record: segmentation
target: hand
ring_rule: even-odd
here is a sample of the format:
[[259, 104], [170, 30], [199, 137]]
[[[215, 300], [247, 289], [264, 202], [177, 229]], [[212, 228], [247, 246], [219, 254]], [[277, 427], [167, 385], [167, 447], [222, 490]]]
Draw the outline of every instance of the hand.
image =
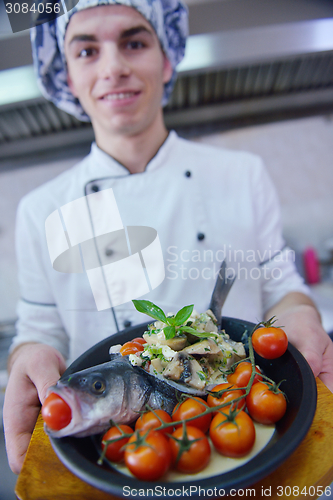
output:
[[276, 326], [282, 326], [286, 333], [290, 342], [301, 352], [308, 362], [312, 369], [315, 376], [318, 376], [329, 389], [333, 393], [333, 342], [322, 327], [318, 311], [311, 305], [302, 304], [296, 305], [277, 315], [277, 319]]
[[6, 390], [3, 414], [5, 436], [8, 459], [10, 467], [14, 473], [18, 474], [21, 470], [34, 427], [40, 410], [40, 404], [45, 401], [47, 388], [55, 384], [65, 370], [65, 362], [61, 354], [53, 347], [42, 344], [25, 344], [17, 348], [10, 359], [10, 374]]

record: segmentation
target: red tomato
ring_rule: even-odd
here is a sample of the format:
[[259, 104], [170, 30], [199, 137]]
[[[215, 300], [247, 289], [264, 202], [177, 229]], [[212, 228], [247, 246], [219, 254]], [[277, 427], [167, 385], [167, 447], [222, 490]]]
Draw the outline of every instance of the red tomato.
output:
[[218, 412], [212, 421], [209, 434], [214, 446], [219, 453], [228, 457], [239, 458], [248, 454], [251, 450], [255, 441], [255, 428], [252, 420], [244, 411], [240, 411], [235, 417], [233, 422], [228, 420], [223, 414]]
[[268, 327], [262, 327], [255, 330], [252, 336], [252, 342], [254, 350], [262, 357], [266, 359], [274, 359], [279, 357], [283, 355], [287, 349], [288, 345], [288, 339], [286, 333], [280, 328], [272, 326]]
[[[171, 416], [165, 411], [161, 409], [158, 409], [153, 411], [155, 412], [150, 411], [141, 415], [137, 420], [135, 424], [135, 430], [139, 430], [146, 431], [154, 429], [162, 425], [161, 421], [167, 423], [173, 422]], [[165, 427], [167, 428], [157, 431], [163, 434], [172, 433], [173, 429], [172, 427]]]
[[[250, 362], [244, 361], [236, 366], [234, 373], [228, 375], [227, 378], [228, 382], [236, 386], [245, 388], [249, 382], [252, 372], [252, 366]], [[262, 377], [259, 375], [255, 375], [253, 382], [254, 383], [262, 380]], [[257, 366], [255, 369], [258, 374], [261, 374], [260, 370]]]
[[[186, 425], [186, 433], [185, 437], [183, 427], [179, 427], [172, 435], [170, 438], [170, 443], [174, 468], [179, 471], [185, 473], [195, 473], [201, 471], [208, 465], [211, 454], [211, 450], [209, 442], [204, 433], [199, 429], [190, 425]], [[177, 460], [180, 448], [180, 444], [183, 439], [183, 444], [187, 444], [186, 449], [181, 454], [178, 460]]]
[[128, 342], [127, 342], [120, 348], [120, 352], [123, 356], [131, 354], [135, 354], [143, 351], [144, 349], [143, 345], [141, 343], [137, 343], [132, 341]]
[[273, 424], [282, 418], [286, 411], [287, 404], [283, 393], [278, 389], [275, 390], [271, 384], [260, 382], [253, 385], [246, 399], [247, 408], [252, 418], [258, 422], [264, 424]]
[[231, 402], [245, 394], [245, 392], [236, 386], [231, 384], [228, 382], [224, 383], [218, 385], [213, 388], [211, 392], [218, 392], [222, 390], [229, 389], [231, 390], [223, 393], [220, 398], [215, 397], [210, 393], [207, 398], [207, 402], [210, 407], [215, 407], [230, 401], [231, 404], [224, 407], [219, 410], [228, 413], [231, 406], [236, 407], [240, 409], [245, 406], [245, 398], [243, 398], [236, 403], [232, 404]]
[[[130, 438], [131, 437], [125, 437], [115, 441], [107, 445], [107, 449], [105, 455], [110, 461], [115, 462], [120, 462], [124, 460], [125, 446]], [[106, 447], [103, 441], [119, 438], [122, 434], [120, 430], [115, 426], [113, 426], [105, 433], [102, 439], [102, 451]], [[119, 425], [119, 427], [124, 433], [129, 434], [133, 434], [132, 428], [127, 425]]]
[[135, 342], [136, 343], [143, 344], [141, 345], [147, 344], [146, 340], [142, 337], [138, 337], [134, 338], [131, 342]]
[[[199, 417], [189, 421], [187, 425], [193, 426], [198, 428], [205, 433], [209, 428], [210, 423], [213, 416], [209, 413], [200, 417], [200, 416], [207, 408], [207, 404], [203, 399], [198, 397], [188, 398], [184, 402], [180, 403], [175, 407], [172, 415], [172, 419], [174, 422], [179, 421], [184, 421], [197, 415]], [[179, 424], [174, 427], [177, 428], [183, 424]]]
[[152, 481], [156, 480], [163, 476], [170, 467], [172, 458], [171, 453], [171, 448], [168, 439], [162, 434], [153, 430], [148, 433], [141, 431], [136, 431], [132, 436], [129, 441], [125, 451], [125, 464], [134, 476], [141, 480]]
[[72, 414], [70, 406], [56, 393], [51, 393], [45, 400], [42, 409], [42, 416], [44, 421], [49, 428], [56, 431], [65, 428], [70, 422], [72, 418]]

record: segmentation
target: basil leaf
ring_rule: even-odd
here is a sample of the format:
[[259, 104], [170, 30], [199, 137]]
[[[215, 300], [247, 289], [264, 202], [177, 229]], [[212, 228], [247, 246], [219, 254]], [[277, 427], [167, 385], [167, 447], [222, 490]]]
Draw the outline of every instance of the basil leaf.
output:
[[195, 305], [184, 306], [181, 310], [180, 309], [177, 313], [175, 317], [175, 325], [178, 326], [179, 326], [185, 323], [187, 319], [191, 316], [194, 306]]
[[175, 327], [173, 326], [168, 326], [163, 329], [166, 340], [171, 339], [175, 336], [176, 332]]
[[187, 333], [190, 333], [200, 338], [215, 338], [219, 335], [217, 333], [207, 332], [200, 332], [190, 327], [184, 326], [180, 328], [180, 331], [183, 331]]
[[172, 317], [167, 317], [167, 323], [172, 326], [177, 326], [177, 323], [175, 321], [175, 316], [170, 316]]
[[140, 312], [146, 314], [156, 320], [162, 321], [164, 323], [168, 323], [165, 315], [163, 311], [157, 306], [151, 302], [147, 300], [132, 300], [133, 303], [136, 309]]

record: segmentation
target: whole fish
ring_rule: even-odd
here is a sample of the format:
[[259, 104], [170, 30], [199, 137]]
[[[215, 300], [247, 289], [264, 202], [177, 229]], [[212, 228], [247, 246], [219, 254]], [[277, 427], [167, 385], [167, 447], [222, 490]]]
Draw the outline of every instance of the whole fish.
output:
[[174, 407], [177, 403], [177, 393], [189, 392], [193, 394], [199, 394], [198, 391], [193, 391], [175, 382], [163, 380], [130, 363], [129, 357], [118, 354], [113, 354], [110, 361], [75, 373], [60, 379], [55, 386], [48, 388], [48, 395], [55, 393], [61, 397], [70, 408], [72, 417], [69, 424], [57, 431], [51, 429], [45, 424], [45, 431], [53, 437], [75, 436], [82, 437], [103, 432], [110, 427], [110, 419], [119, 424], [128, 424], [136, 420], [142, 410], [148, 405], [153, 409], [161, 408], [171, 414]]

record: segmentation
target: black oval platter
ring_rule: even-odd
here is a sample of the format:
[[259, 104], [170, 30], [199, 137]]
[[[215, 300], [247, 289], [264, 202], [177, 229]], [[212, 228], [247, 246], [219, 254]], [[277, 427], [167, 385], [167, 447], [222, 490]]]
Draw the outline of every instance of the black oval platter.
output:
[[[199, 480], [194, 479], [189, 482], [190, 486], [208, 490], [217, 489], [223, 489], [226, 494], [232, 489], [238, 489], [248, 487], [274, 471], [299, 445], [310, 428], [316, 408], [317, 392], [315, 379], [309, 365], [299, 351], [289, 344], [287, 352], [280, 358], [270, 361], [256, 355], [256, 361], [267, 376], [276, 381], [285, 380], [280, 386], [287, 396], [288, 404], [286, 415], [276, 424], [276, 429], [272, 438], [264, 449], [248, 462], [226, 473]], [[120, 497], [124, 496], [123, 487], [127, 487], [127, 491], [154, 489], [158, 485], [163, 488], [156, 490], [156, 498], [168, 498], [167, 490], [179, 488], [181, 483], [163, 482], [154, 483], [139, 481], [132, 477], [123, 475], [107, 465], [99, 466], [97, 462], [98, 456], [94, 437], [79, 438], [71, 437], [63, 438], [50, 438], [53, 447], [60, 460], [75, 474], [83, 480], [101, 490]], [[123, 343], [137, 336], [141, 336], [146, 329], [147, 323], [130, 327], [100, 342], [87, 351], [71, 364], [65, 373], [66, 375], [110, 360], [109, 349], [111, 345]], [[222, 327], [230, 336], [233, 340], [240, 341], [245, 331], [250, 332], [255, 327], [252, 323], [225, 317], [222, 321]], [[195, 492], [190, 498], [196, 498]]]

